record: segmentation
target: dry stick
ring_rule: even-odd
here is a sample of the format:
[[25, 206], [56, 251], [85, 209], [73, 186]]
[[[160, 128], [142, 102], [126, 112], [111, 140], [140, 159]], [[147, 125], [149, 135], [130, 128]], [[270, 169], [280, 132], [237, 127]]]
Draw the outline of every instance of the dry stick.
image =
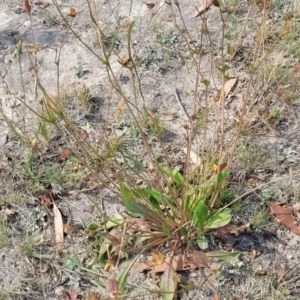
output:
[[187, 117], [190, 123], [191, 121], [191, 120], [187, 112], [180, 99], [178, 91], [173, 84], [173, 92], [177, 101], [177, 102], [179, 105], [179, 106], [184, 113]]

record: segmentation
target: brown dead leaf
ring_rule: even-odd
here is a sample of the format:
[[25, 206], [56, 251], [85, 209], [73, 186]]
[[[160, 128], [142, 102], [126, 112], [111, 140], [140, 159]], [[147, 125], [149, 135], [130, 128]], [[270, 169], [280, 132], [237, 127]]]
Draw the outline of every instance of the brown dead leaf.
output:
[[5, 210], [5, 214], [9, 216], [16, 214], [14, 213], [16, 212], [11, 209], [7, 208]]
[[281, 32], [279, 35], [279, 37], [282, 37], [290, 33], [290, 28], [289, 27], [285, 27]]
[[115, 261], [112, 259], [107, 259], [104, 269], [106, 271], [114, 271], [115, 269]]
[[50, 3], [46, 2], [42, 2], [42, 9], [45, 9], [50, 6]]
[[90, 293], [87, 299], [88, 300], [100, 300], [100, 298], [94, 293]]
[[64, 233], [62, 216], [60, 211], [54, 202], [53, 203], [53, 210], [54, 218], [55, 236], [56, 243], [59, 247], [64, 241]]
[[35, 137], [31, 142], [31, 147], [32, 149], [36, 149], [37, 147], [37, 140]]
[[69, 158], [72, 154], [72, 151], [69, 149], [63, 149], [62, 151], [61, 149], [60, 155], [65, 158]]
[[220, 237], [224, 243], [223, 248], [229, 251], [230, 251], [234, 248], [233, 247], [235, 241], [234, 237], [226, 227], [219, 227], [221, 228], [217, 228], [217, 232]]
[[120, 61], [121, 65], [124, 66], [128, 65], [131, 61], [131, 59], [126, 56], [123, 56], [121, 60]]
[[83, 210], [83, 212], [92, 213], [95, 207], [94, 205], [90, 204], [86, 206]]
[[240, 232], [251, 231], [251, 224], [249, 223], [245, 224], [240, 226], [238, 226], [231, 224], [233, 225], [228, 225], [227, 224], [226, 229], [232, 233], [234, 233], [236, 235]]
[[71, 300], [77, 300], [77, 293], [74, 291], [69, 291], [68, 295], [69, 293], [68, 297], [69, 295], [69, 298]]
[[194, 269], [208, 267], [208, 259], [205, 253], [200, 251], [195, 251], [182, 255], [174, 256], [172, 261], [170, 257], [164, 259], [164, 262], [160, 265], [154, 265], [153, 260], [146, 260], [141, 263], [136, 263], [133, 268], [134, 271], [141, 272], [148, 270], [150, 270], [154, 273], [160, 273], [165, 271], [168, 266], [172, 263], [172, 268], [176, 271], [181, 271]]
[[77, 13], [75, 9], [76, 8], [71, 7], [69, 11], [69, 16], [71, 16], [72, 18], [76, 18], [75, 17]]
[[[196, 153], [191, 150], [190, 153], [190, 159], [196, 166], [197, 167], [201, 165], [201, 158]], [[187, 154], [188, 150], [187, 148], [183, 148], [184, 153]]]
[[111, 298], [109, 299], [117, 299], [117, 298], [119, 294], [119, 290], [117, 281], [114, 279], [108, 279], [106, 286], [106, 291], [107, 295]]
[[150, 231], [150, 227], [149, 224], [144, 221], [140, 219], [133, 219], [133, 224], [136, 224], [141, 231]]
[[210, 8], [210, 6], [214, 5], [215, 6], [219, 6], [219, 1], [217, 0], [203, 0], [203, 4], [199, 7], [196, 10], [192, 15], [192, 18], [195, 18], [201, 15]]
[[296, 211], [300, 211], [300, 203], [298, 203], [292, 206], [293, 210], [293, 211], [298, 212]]
[[224, 88], [224, 94], [226, 98], [228, 95], [235, 85], [237, 81], [237, 78], [233, 78], [229, 80], [225, 83]]
[[214, 298], [213, 296], [213, 300], [221, 300], [220, 296], [218, 295], [220, 294], [215, 293]]
[[31, 11], [31, 6], [28, 0], [24, 0], [23, 4], [24, 10], [28, 13], [32, 12]]
[[40, 197], [40, 198], [42, 202], [45, 206], [49, 207], [54, 204], [53, 203], [52, 199], [50, 195], [45, 195], [47, 194], [43, 195]]
[[291, 213], [285, 208], [276, 203], [270, 203], [272, 202], [268, 203], [272, 211], [275, 215], [279, 222], [289, 229], [292, 232], [300, 236], [300, 227], [296, 225], [295, 226], [295, 221]]
[[89, 132], [88, 134], [87, 130], [83, 130], [81, 134], [82, 139], [85, 140], [89, 137]]
[[164, 256], [162, 255], [163, 254], [157, 251], [154, 251], [153, 254], [152, 260], [155, 265], [161, 265], [164, 261]]
[[30, 53], [34, 53], [34, 54], [38, 52], [40, 50], [38, 46], [34, 45], [26, 45], [26, 47], [29, 52]]
[[70, 224], [66, 223], [64, 224], [63, 225], [63, 232], [67, 234], [72, 232], [73, 230]]
[[217, 93], [213, 100], [215, 101], [213, 102], [218, 102], [220, 100], [221, 94], [221, 90], [220, 88], [217, 92]]

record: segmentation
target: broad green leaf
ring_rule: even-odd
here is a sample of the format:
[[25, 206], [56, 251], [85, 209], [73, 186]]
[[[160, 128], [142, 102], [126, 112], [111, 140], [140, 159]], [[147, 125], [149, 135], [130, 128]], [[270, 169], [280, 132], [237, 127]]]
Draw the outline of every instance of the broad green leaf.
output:
[[113, 218], [107, 220], [107, 222], [105, 224], [105, 228], [108, 229], [112, 228], [116, 226], [122, 225], [124, 222], [124, 218], [121, 214], [117, 213], [116, 213]]
[[183, 236], [187, 237], [188, 235], [188, 229], [187, 231], [186, 227], [181, 227], [180, 230]]
[[184, 182], [184, 177], [180, 174], [179, 169], [179, 167], [175, 167], [172, 171], [172, 177], [173, 177], [175, 182], [180, 186], [182, 186]]
[[140, 195], [146, 196], [146, 198], [149, 198], [151, 196], [155, 197], [157, 200], [161, 200], [162, 196], [160, 192], [154, 190], [142, 189], [138, 189], [140, 190], [136, 190], [140, 193]]
[[150, 196], [149, 199], [150, 203], [158, 210], [160, 211], [161, 209], [158, 202], [157, 198], [153, 196]]
[[221, 193], [223, 194], [220, 195], [220, 199], [223, 200], [230, 198], [233, 194], [234, 193], [230, 190], [227, 190]]
[[187, 212], [190, 211], [192, 204], [193, 204], [192, 197], [191, 195], [187, 195], [186, 198], [185, 208]]
[[163, 299], [164, 300], [173, 300], [176, 292], [177, 286], [177, 273], [173, 270], [172, 265], [172, 259], [161, 277], [161, 284], [160, 288], [161, 292], [161, 296]]
[[163, 232], [167, 235], [171, 234], [170, 233], [169, 229], [164, 225], [163, 226]]
[[217, 183], [220, 184], [229, 176], [229, 171], [226, 169], [221, 172], [217, 174]]
[[182, 284], [180, 284], [180, 288], [181, 286], [184, 290], [189, 291], [197, 288], [197, 286]]
[[205, 225], [205, 228], [217, 228], [222, 227], [226, 225], [230, 222], [232, 217], [231, 212], [232, 211], [228, 208], [221, 210], [210, 217], [209, 218]]
[[135, 201], [132, 196], [132, 192], [128, 189], [122, 185], [120, 185], [120, 191], [122, 196], [123, 196], [125, 207], [132, 213], [136, 216], [144, 216], [148, 209], [146, 206]]
[[141, 162], [135, 159], [133, 161], [134, 165], [134, 169], [138, 172], [144, 172], [145, 170], [145, 168]]
[[195, 226], [195, 227], [202, 228], [203, 228], [204, 224], [207, 220], [208, 214], [209, 211], [207, 206], [201, 202], [199, 202], [196, 207], [193, 215], [193, 219]]
[[199, 185], [198, 188], [202, 189], [207, 188], [213, 186], [215, 186], [217, 182], [217, 178], [215, 174], [214, 176], [207, 181]]
[[122, 185], [120, 185], [120, 191], [122, 196], [125, 201], [126, 199], [126, 201], [131, 199], [132, 198], [132, 194], [131, 191], [124, 186]]
[[134, 245], [136, 247], [141, 244], [145, 241], [151, 238], [153, 238], [153, 235], [147, 235], [149, 236], [144, 235], [143, 236], [139, 236], [137, 237], [135, 242]]
[[111, 246], [111, 242], [107, 239], [109, 238], [105, 238], [101, 245], [99, 252], [99, 256], [101, 257], [104, 253], [108, 252], [108, 251]]
[[238, 258], [240, 252], [234, 251], [236, 252], [228, 252], [224, 250], [220, 250], [218, 251], [214, 251], [206, 252], [205, 254], [210, 258], [214, 258], [216, 259], [228, 261]]
[[96, 223], [92, 223], [88, 225], [87, 230], [92, 231], [97, 230], [98, 229], [98, 225]]
[[171, 173], [170, 169], [166, 167], [162, 167], [161, 169], [162, 173], [167, 174], [165, 175], [171, 176], [172, 173]]
[[120, 291], [120, 292], [122, 296], [125, 292], [125, 289], [128, 277], [130, 273], [128, 269], [129, 268], [125, 268], [125, 269], [121, 274], [117, 281], [118, 283], [118, 284]]
[[132, 162], [133, 162], [133, 169], [138, 172], [138, 173], [146, 171], [145, 170], [145, 168], [142, 163], [131, 156], [125, 156], [125, 158]]
[[199, 247], [203, 250], [206, 250], [208, 247], [208, 242], [204, 235], [200, 236], [199, 236], [197, 240], [197, 243]]

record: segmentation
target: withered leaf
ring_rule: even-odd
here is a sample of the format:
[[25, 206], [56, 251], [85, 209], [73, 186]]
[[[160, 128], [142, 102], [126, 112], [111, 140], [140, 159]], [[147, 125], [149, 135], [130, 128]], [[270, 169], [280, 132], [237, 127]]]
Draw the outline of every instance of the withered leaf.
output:
[[213, 296], [213, 300], [221, 300], [220, 296], [218, 295], [220, 294], [215, 293], [214, 298]]
[[68, 158], [72, 155], [72, 151], [69, 149], [63, 149], [62, 151], [61, 149], [60, 155], [63, 157]]
[[88, 300], [100, 300], [100, 298], [94, 293], [90, 293], [87, 299]]
[[70, 224], [66, 223], [64, 224], [63, 225], [63, 229], [64, 233], [66, 233], [67, 234], [72, 232], [73, 230]]
[[31, 11], [31, 6], [28, 0], [24, 0], [23, 4], [24, 10], [28, 13], [32, 12]]
[[[170, 262], [170, 264], [169, 264], [161, 277], [161, 286], [160, 286], [162, 294], [161, 295], [164, 300], [170, 300], [174, 299], [174, 297], [177, 287], [177, 274], [172, 267], [172, 262]], [[171, 260], [172, 261], [172, 257]]]
[[77, 13], [75, 9], [76, 8], [71, 7], [69, 11], [69, 16], [71, 16], [72, 18], [76, 18], [75, 17]]
[[161, 265], [164, 261], [164, 256], [162, 255], [163, 254], [157, 251], [154, 251], [153, 254], [152, 260], [155, 265]]
[[52, 199], [50, 195], [45, 195], [47, 194], [43, 195], [39, 198], [41, 199], [43, 204], [48, 207], [52, 205], [53, 203]]
[[203, 4], [199, 7], [196, 10], [192, 15], [192, 19], [193, 18], [197, 17], [201, 15], [210, 8], [210, 6], [214, 5], [215, 6], [219, 6], [219, 1], [217, 0], [203, 0]]
[[221, 228], [217, 228], [217, 232], [220, 237], [224, 243], [223, 248], [229, 251], [233, 249], [233, 247], [235, 240], [234, 236], [232, 235], [226, 227], [219, 227]]
[[143, 261], [142, 263], [136, 263], [133, 268], [133, 270], [138, 272], [142, 272], [149, 269], [153, 273], [160, 273], [165, 271], [168, 266], [172, 263], [172, 268], [176, 271], [181, 271], [194, 269], [208, 267], [208, 259], [205, 253], [200, 251], [195, 251], [182, 255], [174, 256], [172, 260], [170, 257], [165, 258], [163, 263], [160, 265], [154, 265], [152, 259]]
[[230, 92], [235, 85], [237, 81], [237, 78], [231, 78], [230, 80], [226, 81], [225, 85], [224, 86], [224, 94], [226, 98]]
[[291, 213], [285, 208], [276, 203], [270, 203], [272, 202], [268, 203], [268, 204], [278, 220], [278, 221], [286, 227], [292, 232], [298, 235], [300, 235], [300, 227], [296, 225], [295, 226], [295, 221]]
[[[227, 97], [228, 95], [235, 85], [237, 81], [237, 78], [233, 78], [229, 79], [229, 80], [225, 82], [224, 87], [224, 97]], [[221, 96], [222, 89], [219, 89], [217, 92], [216, 96], [214, 98], [214, 102], [218, 102], [220, 100]]]
[[64, 236], [63, 223], [62, 216], [60, 211], [54, 202], [53, 203], [53, 209], [54, 219], [55, 235], [55, 239], [56, 243], [58, 246], [62, 244], [64, 241]]

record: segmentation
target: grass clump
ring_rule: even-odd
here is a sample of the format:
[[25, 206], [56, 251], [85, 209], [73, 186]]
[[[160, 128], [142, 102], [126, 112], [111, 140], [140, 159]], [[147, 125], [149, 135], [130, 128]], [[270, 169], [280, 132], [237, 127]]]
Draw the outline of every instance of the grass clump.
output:
[[[75, 20], [79, 19], [77, 8], [65, 13], [64, 8], [54, 0], [53, 7], [67, 31], [84, 47], [89, 58], [98, 64], [105, 93], [104, 100], [96, 108], [94, 91], [86, 82], [78, 87], [70, 84], [68, 93], [61, 87], [64, 41], [55, 52], [56, 80], [54, 92], [49, 89], [37, 64], [38, 53], [27, 53], [26, 60], [36, 79], [37, 94], [34, 107], [29, 101], [30, 96], [22, 67], [23, 41], [18, 44], [18, 59], [23, 97], [14, 96], [22, 107], [21, 120], [17, 122], [3, 112], [3, 119], [25, 149], [22, 163], [12, 160], [8, 163], [13, 173], [26, 182], [26, 193], [41, 200], [46, 194], [50, 200], [43, 206], [49, 216], [55, 203], [62, 200], [66, 192], [73, 196], [105, 189], [121, 200], [126, 213], [114, 212], [109, 215], [101, 202], [87, 197], [100, 218], [87, 223], [81, 221], [82, 232], [91, 246], [88, 251], [93, 264], [104, 264], [108, 295], [121, 298], [127, 293], [126, 285], [130, 269], [139, 255], [164, 249], [164, 258], [174, 259], [179, 255], [202, 249], [205, 253], [226, 259], [236, 257], [235, 253], [211, 253], [211, 236], [229, 224], [233, 217], [231, 205], [236, 213], [243, 208], [242, 198], [251, 192], [236, 194], [240, 189], [234, 190], [232, 182], [237, 168], [241, 168], [244, 175], [254, 174], [259, 167], [267, 165], [268, 150], [258, 157], [259, 147], [254, 140], [268, 130], [277, 131], [287, 112], [298, 100], [290, 96], [290, 91], [296, 91], [298, 86], [297, 72], [283, 63], [280, 50], [288, 43], [296, 57], [294, 42], [287, 30], [277, 39], [273, 38], [277, 30], [267, 19], [267, 12], [284, 9], [279, 1], [274, 7], [259, 3], [250, 6], [260, 15], [259, 23], [248, 18], [240, 22], [238, 1], [226, 1], [218, 8], [213, 8], [220, 30], [211, 27], [209, 11], [201, 14], [201, 32], [189, 29], [182, 14], [181, 4], [176, 0], [162, 6], [171, 14], [168, 26], [164, 23], [157, 6], [148, 4], [151, 15], [142, 31], [133, 17], [125, 21], [118, 17], [117, 24], [109, 35], [109, 25], [101, 27], [97, 5], [93, 0], [84, 4], [98, 41], [90, 41], [78, 33]], [[174, 78], [167, 82], [169, 97], [167, 101], [153, 100], [149, 94], [148, 72], [151, 65], [157, 70], [175, 71], [179, 67], [191, 77], [192, 84], [181, 85], [179, 91]], [[82, 275], [92, 273], [76, 253], [61, 254], [59, 267], [78, 283]], [[173, 299], [178, 290], [176, 271], [169, 266], [163, 272], [160, 287], [150, 291], [162, 294], [163, 299]], [[253, 215], [252, 224], [262, 228], [268, 212], [265, 202], [272, 200], [266, 189], [258, 192], [263, 204]], [[47, 217], [36, 208], [23, 218], [36, 226], [25, 231], [33, 235], [42, 226], [39, 222]], [[25, 242], [19, 246], [19, 251], [32, 260], [36, 255], [35, 244]], [[76, 67], [76, 80], [83, 81], [92, 74], [79, 61]], [[280, 26], [287, 28], [297, 34], [291, 20], [296, 21], [296, 14]], [[125, 257], [132, 260], [120, 274], [116, 271]], [[285, 97], [283, 108], [276, 106], [275, 95]], [[244, 39], [247, 30], [252, 30], [252, 43]], [[159, 81], [166, 75], [158, 71]], [[155, 36], [149, 44], [146, 39]], [[73, 235], [65, 231], [66, 237]], [[161, 88], [158, 83], [153, 89]]]

